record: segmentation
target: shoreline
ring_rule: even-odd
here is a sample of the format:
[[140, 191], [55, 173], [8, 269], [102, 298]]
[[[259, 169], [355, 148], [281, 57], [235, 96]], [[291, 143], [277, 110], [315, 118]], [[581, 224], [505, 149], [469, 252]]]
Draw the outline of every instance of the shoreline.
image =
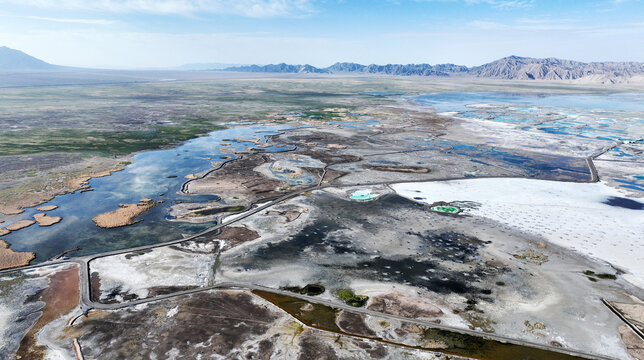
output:
[[[79, 190], [88, 189], [89, 187], [88, 183], [90, 179], [108, 176], [115, 172], [122, 171], [127, 165], [120, 167], [113, 167], [88, 173], [83, 173], [69, 178], [63, 182], [63, 187], [58, 189], [53, 189], [49, 192], [41, 193], [37, 193], [32, 190], [30, 194], [24, 194], [16, 201], [0, 204], [0, 215], [9, 216], [22, 214], [27, 209], [38, 207], [52, 200], [57, 196], [69, 194]], [[14, 196], [20, 195], [17, 192]]]

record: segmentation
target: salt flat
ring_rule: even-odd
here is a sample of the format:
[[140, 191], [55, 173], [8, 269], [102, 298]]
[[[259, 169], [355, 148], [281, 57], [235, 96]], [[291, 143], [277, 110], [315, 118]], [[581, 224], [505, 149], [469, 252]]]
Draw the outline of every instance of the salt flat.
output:
[[437, 202], [472, 201], [479, 203], [478, 207], [464, 209], [463, 214], [485, 217], [531, 234], [541, 236], [548, 241], [608, 262], [614, 267], [627, 273], [623, 276], [630, 282], [638, 286], [644, 286], [644, 245], [641, 240], [644, 233], [644, 211], [609, 205], [605, 203], [610, 197], [623, 197], [622, 193], [604, 183], [573, 183], [527, 179], [506, 178], [504, 179], [475, 179], [435, 182], [394, 184], [392, 188], [401, 195], [413, 200], [429, 204]]

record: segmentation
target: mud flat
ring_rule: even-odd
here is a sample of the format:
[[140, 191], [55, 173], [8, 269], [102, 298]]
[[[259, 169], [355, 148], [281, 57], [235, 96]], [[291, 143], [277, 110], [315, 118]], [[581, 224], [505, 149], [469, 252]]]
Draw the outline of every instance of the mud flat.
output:
[[139, 204], [119, 204], [120, 208], [116, 210], [98, 215], [92, 219], [96, 224], [98, 226], [102, 228], [113, 228], [131, 225], [135, 223], [133, 219], [155, 206], [156, 202], [146, 198], [140, 200]]
[[33, 215], [34, 220], [35, 219], [39, 226], [50, 226], [59, 222], [62, 220], [62, 217], [56, 217], [48, 216], [44, 213], [41, 213]]
[[21, 266], [28, 265], [31, 260], [35, 257], [35, 254], [31, 252], [16, 252], [8, 248], [8, 244], [4, 240], [0, 239], [0, 269], [6, 269]]

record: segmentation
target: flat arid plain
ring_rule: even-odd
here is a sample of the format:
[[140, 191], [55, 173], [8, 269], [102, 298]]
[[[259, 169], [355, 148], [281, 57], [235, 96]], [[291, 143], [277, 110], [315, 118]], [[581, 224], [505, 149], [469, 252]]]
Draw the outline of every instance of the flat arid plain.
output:
[[30, 86], [0, 89], [0, 278], [0, 357], [24, 359], [354, 359], [644, 359], [644, 83], [601, 85], [570, 81], [519, 81], [372, 76], [237, 74], [212, 72], [207, 78], [108, 84]]

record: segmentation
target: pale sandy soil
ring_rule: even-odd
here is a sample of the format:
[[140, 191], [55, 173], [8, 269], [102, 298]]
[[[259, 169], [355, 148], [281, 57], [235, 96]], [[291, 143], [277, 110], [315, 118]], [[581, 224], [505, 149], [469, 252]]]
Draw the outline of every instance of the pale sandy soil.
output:
[[20, 220], [8, 226], [7, 225], [7, 230], [14, 231], [22, 229], [32, 225], [37, 222], [32, 220]]
[[56, 217], [48, 216], [44, 213], [41, 213], [33, 215], [33, 217], [39, 225], [40, 226], [50, 226], [59, 222], [62, 220], [62, 217]]
[[41, 211], [50, 211], [54, 210], [58, 208], [58, 206], [54, 205], [45, 205], [47, 206], [43, 206], [36, 208], [36, 210]]
[[130, 225], [134, 223], [133, 219], [143, 213], [147, 211], [157, 204], [150, 199], [146, 198], [140, 200], [139, 204], [119, 204], [120, 208], [116, 210], [98, 215], [92, 219], [96, 224], [98, 226], [102, 228], [112, 228]]
[[5, 269], [20, 266], [28, 265], [31, 260], [35, 257], [34, 253], [28, 252], [16, 252], [8, 248], [8, 244], [0, 238], [0, 269]]
[[619, 328], [619, 332], [620, 336], [626, 347], [628, 354], [635, 359], [640, 360], [644, 360], [644, 342], [631, 328], [626, 325], [621, 325]]

